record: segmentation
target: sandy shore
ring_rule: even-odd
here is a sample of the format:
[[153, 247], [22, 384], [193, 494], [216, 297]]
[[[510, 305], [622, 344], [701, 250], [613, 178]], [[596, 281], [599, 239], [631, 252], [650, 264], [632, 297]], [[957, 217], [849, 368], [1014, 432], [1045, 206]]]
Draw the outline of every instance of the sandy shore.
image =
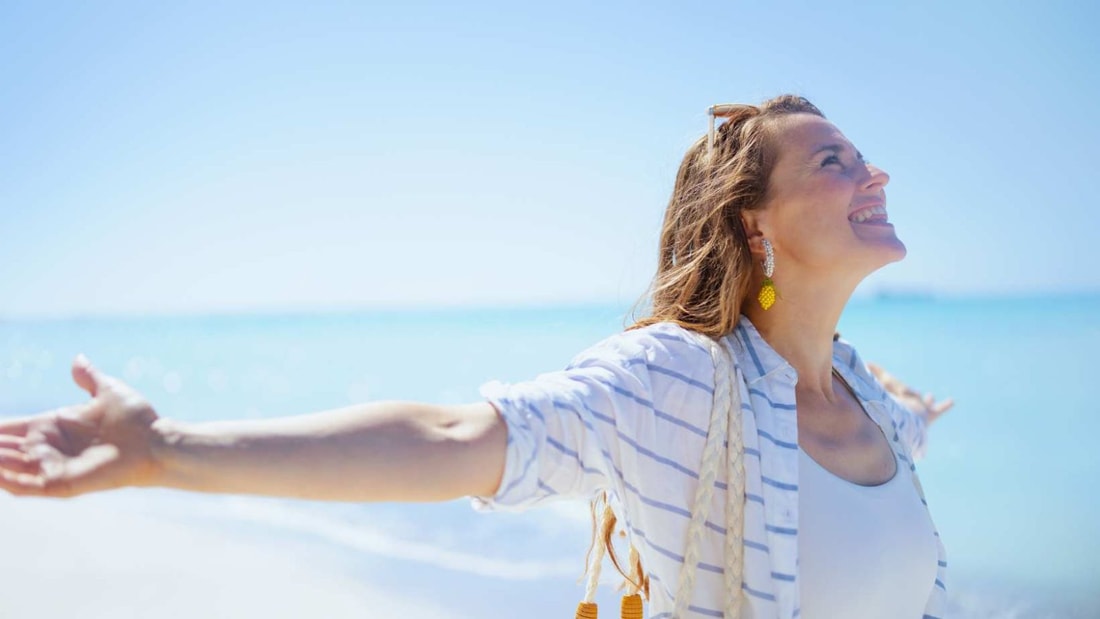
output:
[[169, 618], [219, 617], [276, 619], [322, 616], [327, 619], [377, 617], [425, 618], [453, 617], [457, 614], [429, 601], [403, 599], [351, 578], [335, 559], [291, 541], [282, 542], [249, 538], [125, 511], [106, 497], [90, 497], [67, 501], [19, 499], [0, 494], [0, 617]]
[[[267, 503], [185, 497], [154, 491], [122, 491], [64, 501], [17, 499], [0, 493], [0, 619], [12, 617], [144, 619], [173, 618], [295, 619], [299, 618], [360, 619], [399, 617], [403, 619], [470, 619], [487, 616], [545, 619], [570, 616], [584, 589], [553, 563], [503, 562], [439, 550], [424, 556], [422, 545], [394, 541], [369, 530], [369, 526], [310, 528], [294, 520], [307, 511], [270, 511]], [[1065, 594], [983, 579], [958, 570], [953, 574], [950, 617], [957, 619], [1039, 619], [1096, 617], [1095, 599], [1067, 600]], [[600, 590], [601, 608], [617, 608], [617, 595], [609, 584]], [[572, 529], [553, 536], [564, 541], [585, 541]], [[534, 577], [516, 577], [526, 571], [538, 572]]]

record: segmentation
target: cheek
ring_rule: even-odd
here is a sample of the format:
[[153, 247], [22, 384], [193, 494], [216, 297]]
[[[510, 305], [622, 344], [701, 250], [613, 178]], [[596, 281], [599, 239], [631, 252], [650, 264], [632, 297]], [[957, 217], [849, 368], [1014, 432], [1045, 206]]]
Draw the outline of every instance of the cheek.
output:
[[846, 217], [849, 203], [847, 192], [829, 191], [830, 187], [819, 187], [819, 191], [796, 202], [790, 202], [787, 206], [794, 207], [785, 211], [777, 223], [777, 234], [782, 242], [786, 253], [793, 259], [800, 262], [813, 263], [835, 259], [836, 255], [845, 252], [855, 233]]

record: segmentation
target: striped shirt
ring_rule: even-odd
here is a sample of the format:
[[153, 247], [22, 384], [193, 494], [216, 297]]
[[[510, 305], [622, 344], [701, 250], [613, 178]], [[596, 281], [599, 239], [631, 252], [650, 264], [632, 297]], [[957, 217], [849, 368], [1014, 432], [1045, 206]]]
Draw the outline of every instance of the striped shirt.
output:
[[[474, 509], [520, 511], [558, 499], [591, 499], [597, 492], [607, 490], [613, 507], [639, 554], [650, 580], [649, 619], [667, 619], [671, 616], [714, 393], [714, 364], [699, 335], [669, 322], [612, 335], [574, 358], [567, 370], [539, 375], [535, 380], [511, 385], [493, 381], [482, 386], [481, 394], [499, 410], [508, 427], [506, 463], [500, 487], [493, 497], [471, 497]], [[767, 344], [744, 315], [728, 341], [744, 377], [741, 389], [745, 475], [743, 619], [794, 619], [800, 616], [798, 573], [798, 444], [795, 408], [796, 370]], [[926, 422], [887, 394], [846, 341], [834, 341], [834, 366], [855, 392], [866, 413], [881, 427], [915, 487], [927, 514], [927, 503], [913, 463], [926, 450]], [[701, 550], [689, 613], [696, 617], [722, 617], [726, 473], [720, 466]], [[928, 590], [923, 619], [942, 617], [946, 600], [944, 547], [937, 531], [938, 565], [934, 582], [913, 584]]]

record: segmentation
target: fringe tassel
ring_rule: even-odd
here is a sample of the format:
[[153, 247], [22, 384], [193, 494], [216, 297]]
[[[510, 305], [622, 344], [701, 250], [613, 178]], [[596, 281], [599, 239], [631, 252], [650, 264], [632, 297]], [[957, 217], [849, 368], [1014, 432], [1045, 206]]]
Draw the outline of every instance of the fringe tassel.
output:
[[623, 596], [621, 600], [621, 619], [643, 619], [643, 605], [641, 595], [636, 593], [631, 595]]

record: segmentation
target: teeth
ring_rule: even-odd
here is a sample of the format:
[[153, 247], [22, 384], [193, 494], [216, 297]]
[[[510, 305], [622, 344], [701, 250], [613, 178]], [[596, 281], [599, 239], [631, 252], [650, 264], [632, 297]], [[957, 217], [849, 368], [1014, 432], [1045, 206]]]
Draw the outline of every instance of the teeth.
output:
[[869, 208], [860, 210], [851, 217], [850, 220], [857, 223], [862, 223], [876, 215], [887, 216], [886, 209], [882, 206], [875, 206]]

